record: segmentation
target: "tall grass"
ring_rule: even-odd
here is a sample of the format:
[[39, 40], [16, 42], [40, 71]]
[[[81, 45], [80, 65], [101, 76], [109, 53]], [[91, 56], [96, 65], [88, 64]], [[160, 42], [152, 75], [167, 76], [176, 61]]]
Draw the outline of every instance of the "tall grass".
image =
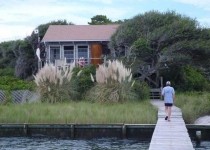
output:
[[53, 64], [47, 64], [34, 76], [36, 85], [37, 85], [37, 89], [41, 96], [41, 100], [44, 101], [51, 102], [49, 103], [61, 102], [67, 100], [75, 99], [74, 98], [76, 93], [73, 86], [70, 82], [73, 74], [74, 63], [73, 63], [69, 66], [71, 67], [62, 67], [61, 69], [57, 69]]
[[143, 101], [141, 102], [129, 102], [121, 104], [105, 104], [97, 103], [81, 102], [59, 103], [55, 104], [45, 103], [38, 103], [18, 105], [6, 105], [0, 107], [0, 122], [3, 123], [64, 123], [98, 124], [113, 123], [148, 124], [152, 124], [156, 123], [157, 111], [148, 101]]
[[205, 92], [191, 92], [189, 93], [185, 93], [177, 94], [175, 102], [175, 105], [180, 108], [181, 108], [183, 115], [183, 117], [186, 123], [194, 123], [196, 119], [202, 116], [206, 115], [210, 115], [210, 94]]
[[[142, 98], [138, 93], [142, 93], [136, 90], [136, 85], [134, 89], [135, 80], [132, 81], [132, 76], [131, 69], [125, 67], [120, 61], [116, 60], [112, 61], [108, 61], [108, 64], [104, 64], [100, 65], [99, 66], [96, 70], [96, 85], [92, 88], [86, 93], [86, 100], [88, 100], [96, 102], [122, 102], [134, 100], [138, 100]], [[146, 91], [146, 88], [142, 88], [142, 91]], [[94, 82], [94, 79], [92, 75], [91, 77]], [[142, 83], [137, 83], [140, 84]], [[142, 86], [137, 86], [140, 87]], [[144, 96], [146, 95], [145, 93]]]

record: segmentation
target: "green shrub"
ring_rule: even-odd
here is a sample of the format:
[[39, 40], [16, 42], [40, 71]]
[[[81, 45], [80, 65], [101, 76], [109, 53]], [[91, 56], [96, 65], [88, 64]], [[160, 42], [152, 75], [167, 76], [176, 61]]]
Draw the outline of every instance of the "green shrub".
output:
[[190, 66], [185, 66], [184, 68], [183, 66], [182, 73], [182, 80], [181, 78], [182, 84], [180, 83], [181, 90], [182, 89], [186, 91], [203, 91], [207, 88], [208, 84], [208, 81], [207, 80], [202, 73], [198, 70]]
[[86, 66], [82, 68], [80, 67], [75, 67], [73, 70], [72, 84], [75, 86], [77, 92], [78, 91], [80, 93], [78, 99], [81, 99], [88, 90], [94, 86], [94, 82], [92, 82], [90, 75], [91, 74], [95, 75], [95, 73], [96, 69], [94, 65], [88, 65], [90, 66]]
[[14, 76], [14, 68], [8, 68], [10, 67], [6, 68], [0, 69], [0, 76]]
[[138, 80], [135, 80], [135, 81], [131, 89], [133, 92], [137, 94], [138, 98], [138, 100], [142, 100], [149, 99], [150, 88], [149, 87], [147, 83], [146, 82], [142, 82]]
[[36, 85], [32, 82], [27, 81], [18, 79], [18, 78], [13, 77], [9, 76], [1, 76], [0, 79], [0, 89], [3, 90], [11, 91], [14, 90], [34, 90], [35, 86]]

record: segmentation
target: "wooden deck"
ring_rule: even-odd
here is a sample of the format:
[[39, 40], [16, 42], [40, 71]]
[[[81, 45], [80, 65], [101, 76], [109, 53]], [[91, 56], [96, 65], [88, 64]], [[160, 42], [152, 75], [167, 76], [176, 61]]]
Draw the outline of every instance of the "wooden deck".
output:
[[192, 150], [194, 149], [190, 138], [184, 121], [182, 117], [182, 114], [180, 109], [174, 106], [172, 108], [172, 114], [171, 121], [169, 122], [164, 119], [165, 117], [165, 113], [163, 101], [162, 101], [155, 100], [151, 103], [159, 108], [158, 113], [158, 120], [152, 137], [150, 145], [149, 150]]

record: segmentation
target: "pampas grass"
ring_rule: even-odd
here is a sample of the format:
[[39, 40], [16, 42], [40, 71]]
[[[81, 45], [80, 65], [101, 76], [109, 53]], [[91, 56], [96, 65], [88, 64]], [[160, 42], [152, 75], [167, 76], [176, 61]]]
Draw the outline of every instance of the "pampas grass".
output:
[[[132, 76], [131, 69], [125, 67], [122, 62], [118, 61], [119, 60], [115, 60], [113, 61], [108, 61], [108, 65], [104, 64], [100, 65], [99, 66], [96, 71], [96, 84], [86, 95], [86, 99], [90, 101], [97, 102], [124, 102], [130, 100], [134, 100], [138, 99], [138, 95], [134, 92], [133, 93], [132, 87], [134, 83], [130, 82], [132, 81]], [[92, 75], [91, 76], [92, 81], [94, 81], [94, 79]]]
[[[60, 69], [56, 68], [53, 64], [47, 64], [34, 76], [36, 85], [37, 85], [37, 89], [40, 94], [42, 98], [41, 99], [42, 101], [46, 101], [52, 103], [59, 102], [63, 101], [67, 99], [71, 99], [71, 96], [73, 97], [72, 92], [74, 94], [73, 89], [70, 82], [72, 77], [73, 72], [72, 71], [75, 66], [73, 62], [70, 66], [71, 67], [61, 67]], [[69, 95], [70, 94], [71, 92], [71, 95]]]
[[126, 81], [131, 82], [132, 76], [131, 69], [125, 67], [122, 62], [121, 62], [117, 60], [111, 61], [109, 59], [107, 67], [105, 64], [99, 65], [99, 66], [96, 71], [96, 82], [100, 84], [104, 84], [104, 83], [108, 84], [110, 83], [114, 83], [119, 82], [117, 83], [128, 82]]

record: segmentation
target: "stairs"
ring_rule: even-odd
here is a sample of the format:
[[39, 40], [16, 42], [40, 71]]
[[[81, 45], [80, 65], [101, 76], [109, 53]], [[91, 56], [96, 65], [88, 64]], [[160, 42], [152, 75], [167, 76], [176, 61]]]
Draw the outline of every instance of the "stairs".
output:
[[154, 89], [150, 89], [150, 99], [153, 100], [160, 100], [161, 98], [161, 89], [160, 88], [156, 88]]

